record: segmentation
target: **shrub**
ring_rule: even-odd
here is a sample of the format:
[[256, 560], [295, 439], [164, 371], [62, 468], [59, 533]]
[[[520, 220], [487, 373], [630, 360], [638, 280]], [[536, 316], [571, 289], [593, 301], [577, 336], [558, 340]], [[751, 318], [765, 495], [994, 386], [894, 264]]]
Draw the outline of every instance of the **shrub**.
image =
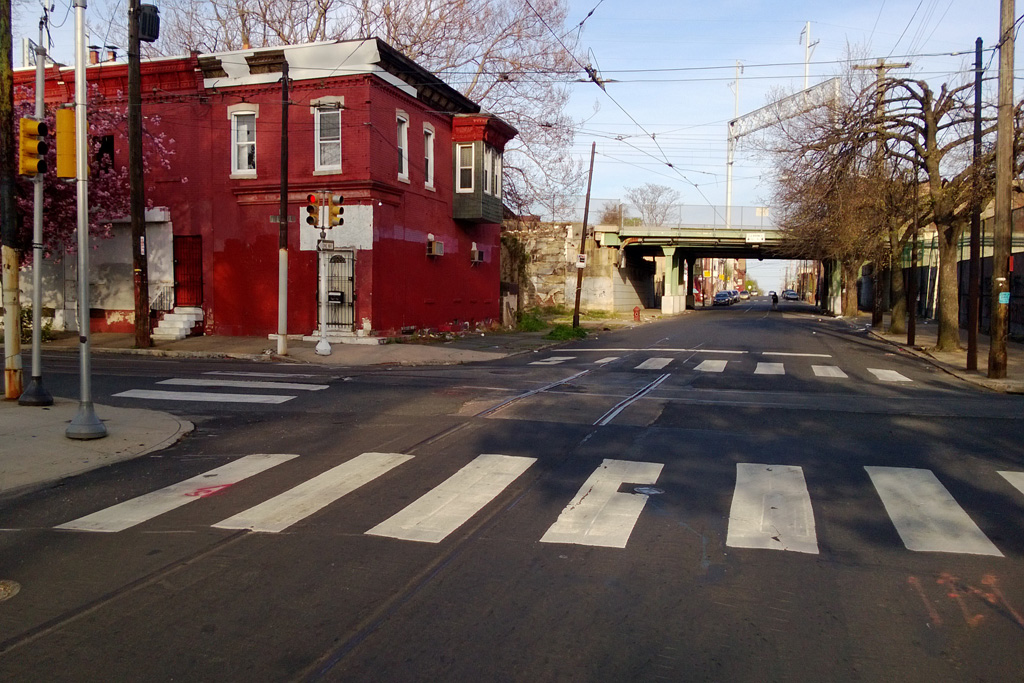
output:
[[547, 323], [534, 311], [525, 311], [520, 313], [517, 327], [520, 331], [527, 332], [536, 332], [544, 330], [548, 327]]
[[[21, 344], [27, 344], [31, 343], [32, 337], [32, 328], [33, 316], [31, 307], [26, 306], [21, 309]], [[44, 320], [42, 328], [41, 339], [43, 342], [52, 341], [55, 337], [52, 331], [52, 320]]]
[[558, 324], [553, 327], [546, 337], [553, 340], [566, 340], [581, 339], [587, 337], [587, 331], [579, 327], [573, 327], [567, 324]]

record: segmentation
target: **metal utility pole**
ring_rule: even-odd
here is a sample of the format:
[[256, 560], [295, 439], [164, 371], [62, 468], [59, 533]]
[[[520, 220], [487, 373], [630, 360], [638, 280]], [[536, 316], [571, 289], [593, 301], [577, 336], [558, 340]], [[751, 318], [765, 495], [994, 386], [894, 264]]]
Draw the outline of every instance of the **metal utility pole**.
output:
[[[727, 164], [726, 187], [725, 227], [728, 231], [732, 226], [732, 196], [733, 172], [735, 149], [737, 142], [736, 138], [730, 134], [727, 137]], [[739, 99], [740, 77], [743, 71], [743, 67], [740, 61], [736, 61], [736, 78], [734, 82], [734, 120], [739, 119]]]
[[20, 301], [19, 270], [20, 254], [16, 248], [17, 236], [17, 216], [15, 204], [15, 151], [18, 147], [14, 132], [12, 53], [12, 17], [11, 0], [0, 0], [0, 243], [0, 264], [2, 268], [2, 280], [4, 315], [5, 383], [5, 398], [13, 400], [22, 395], [23, 377], [20, 350]]
[[279, 297], [277, 351], [279, 355], [288, 355], [287, 334], [288, 264], [288, 200], [288, 145], [289, 75], [287, 58], [285, 56], [282, 66], [281, 161], [280, 165], [281, 185], [281, 192], [279, 212]]
[[142, 137], [142, 119], [140, 33], [140, 0], [129, 0], [128, 19], [128, 139], [129, 190], [134, 290], [135, 332], [135, 347], [148, 349], [152, 344], [151, 336], [148, 279], [148, 268], [145, 244], [145, 212]]
[[977, 370], [978, 338], [980, 311], [980, 269], [981, 262], [980, 249], [981, 216], [980, 187], [980, 162], [982, 146], [982, 121], [981, 117], [983, 72], [982, 63], [983, 40], [979, 36], [976, 41], [975, 65], [973, 151], [974, 179], [976, 197], [971, 215], [968, 288], [968, 313], [967, 334], [968, 338], [966, 368], [970, 371]]
[[1013, 109], [1015, 4], [1013, 0], [1001, 0], [1000, 23], [998, 112], [997, 117], [995, 215], [993, 235], [993, 269], [988, 377], [995, 379], [1005, 378], [1007, 374], [1007, 339], [1010, 295], [1010, 272], [1012, 221], [1011, 199], [1013, 176]]
[[64, 433], [68, 438], [82, 440], [101, 438], [107, 436], [107, 429], [94, 412], [91, 395], [90, 316], [88, 200], [88, 137], [85, 20], [86, 0], [73, 0], [75, 11], [75, 103], [77, 210], [78, 276], [78, 311], [80, 342], [80, 402], [78, 412]]
[[[53, 404], [53, 398], [43, 386], [41, 364], [42, 314], [43, 206], [43, 191], [44, 173], [39, 173], [33, 179], [34, 198], [33, 225], [33, 260], [32, 271], [33, 285], [32, 308], [32, 354], [31, 381], [18, 400], [19, 405], [34, 406], [49, 406]], [[43, 121], [45, 116], [44, 96], [46, 51], [45, 44], [45, 27], [47, 23], [47, 8], [44, 4], [42, 17], [39, 24], [39, 42], [35, 49], [36, 68], [35, 89], [35, 116], [37, 121]]]
[[805, 50], [804, 73], [803, 89], [807, 90], [809, 86], [809, 67], [811, 55], [815, 46], [820, 42], [818, 41], [811, 42], [811, 22], [807, 21], [804, 30], [800, 33], [804, 40]]
[[581, 237], [579, 253], [579, 259], [576, 265], [577, 269], [577, 276], [574, 311], [572, 323], [573, 328], [578, 328], [579, 324], [581, 297], [583, 274], [585, 263], [585, 251], [588, 225], [589, 209], [594, 162], [596, 151], [596, 142], [592, 142], [592, 147], [585, 204], [583, 223], [581, 233]]

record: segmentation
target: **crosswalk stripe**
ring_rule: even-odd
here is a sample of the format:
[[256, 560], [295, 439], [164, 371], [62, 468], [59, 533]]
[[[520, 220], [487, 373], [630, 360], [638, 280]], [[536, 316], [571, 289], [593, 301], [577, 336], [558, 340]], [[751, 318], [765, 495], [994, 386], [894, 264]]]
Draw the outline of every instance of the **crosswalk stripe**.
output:
[[868, 371], [873, 374], [879, 381], [890, 382], [912, 382], [912, 380], [893, 370], [868, 368]]
[[606, 357], [601, 359], [594, 361], [594, 364], [603, 365], [615, 361], [620, 357]]
[[573, 360], [576, 356], [554, 356], [541, 360], [531, 362], [530, 365], [557, 365], [569, 360]]
[[776, 549], [815, 554], [819, 553], [812, 507], [802, 468], [797, 466], [790, 466], [741, 463], [737, 465], [737, 478], [730, 513], [726, 545], [743, 548]]
[[671, 363], [673, 359], [669, 358], [649, 358], [634, 368], [638, 370], [659, 370], [664, 368]]
[[272, 378], [283, 378], [287, 379], [304, 378], [312, 378], [318, 376], [313, 374], [309, 374], [285, 372], [244, 372], [222, 371], [208, 371], [201, 374], [207, 375], [234, 376]]
[[848, 378], [848, 375], [836, 366], [816, 365], [812, 365], [812, 369], [816, 377], [837, 378]]
[[785, 375], [784, 363], [759, 362], [753, 374], [776, 375]]
[[366, 534], [421, 542], [438, 543], [461, 526], [499, 494], [535, 462], [536, 458], [483, 453], [444, 482], [387, 520], [369, 530]]
[[695, 371], [702, 372], [719, 373], [724, 372], [728, 361], [724, 360], [704, 360], [694, 368]]
[[541, 539], [542, 543], [561, 543], [602, 547], [625, 548], [632, 531], [648, 499], [646, 494], [618, 492], [623, 483], [651, 485], [656, 483], [664, 465], [660, 463], [638, 462], [605, 459], [600, 467], [591, 475]]
[[349, 461], [337, 466], [283, 493], [214, 525], [215, 528], [240, 529], [273, 533], [280, 532], [407, 461], [413, 459], [412, 455], [393, 453], [364, 453]]
[[61, 525], [55, 528], [61, 529], [102, 532], [116, 532], [124, 530], [201, 498], [216, 494], [238, 482], [298, 456], [294, 454], [252, 454], [181, 482], [123, 502]]
[[956, 502], [953, 497], [930, 470], [907, 468], [866, 466], [865, 468], [901, 538], [908, 549], [916, 551], [929, 551], [998, 556], [1003, 555]]
[[195, 378], [172, 378], [157, 382], [157, 384], [164, 385], [202, 387], [215, 387], [289, 390], [310, 391], [316, 391], [328, 389], [329, 385], [323, 385], [304, 383], [274, 382], [264, 381], [232, 380], [205, 379]]
[[1024, 472], [1004, 471], [999, 471], [998, 474], [999, 474], [1022, 493], [1024, 493]]
[[284, 396], [253, 394], [212, 393], [198, 392], [183, 392], [134, 389], [114, 394], [115, 397], [158, 400], [231, 403], [281, 404], [295, 398], [295, 396]]

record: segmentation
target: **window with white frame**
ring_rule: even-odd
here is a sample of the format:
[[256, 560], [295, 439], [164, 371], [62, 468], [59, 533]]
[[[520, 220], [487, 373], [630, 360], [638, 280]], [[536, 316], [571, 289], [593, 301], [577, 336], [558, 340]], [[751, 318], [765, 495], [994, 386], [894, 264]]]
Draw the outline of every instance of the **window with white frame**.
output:
[[474, 146], [471, 144], [457, 144], [457, 171], [458, 175], [457, 192], [466, 193], [470, 193], [474, 191], [474, 184], [473, 180], [474, 172]]
[[502, 174], [502, 154], [495, 149], [492, 152], [494, 157], [492, 165], [492, 171], [493, 175], [491, 185], [494, 196], [501, 198]]
[[424, 161], [425, 179], [424, 183], [427, 188], [433, 188], [434, 184], [434, 130], [427, 124], [424, 125]]
[[398, 175], [400, 179], [408, 181], [409, 176], [408, 132], [409, 122], [408, 116], [403, 112], [399, 112], [396, 118], [397, 126]]
[[256, 146], [255, 123], [258, 113], [252, 109], [248, 110], [229, 112], [231, 123], [231, 137], [232, 143], [231, 170], [232, 176], [256, 177]]
[[315, 130], [315, 171], [341, 171], [342, 166], [341, 145], [341, 109], [337, 104], [327, 106], [318, 106], [315, 110], [314, 126]]
[[483, 191], [486, 195], [491, 193], [492, 166], [493, 162], [492, 150], [488, 146], [484, 145], [483, 154]]

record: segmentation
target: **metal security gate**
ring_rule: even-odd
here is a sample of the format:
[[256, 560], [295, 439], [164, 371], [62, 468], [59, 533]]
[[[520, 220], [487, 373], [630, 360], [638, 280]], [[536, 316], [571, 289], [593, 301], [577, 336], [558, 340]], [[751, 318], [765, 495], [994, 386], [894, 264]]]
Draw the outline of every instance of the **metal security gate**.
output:
[[173, 236], [174, 290], [175, 305], [197, 307], [202, 305], [203, 299], [202, 246], [202, 236]]
[[349, 250], [331, 252], [327, 262], [327, 330], [336, 330], [352, 331], [354, 323], [354, 252]]

